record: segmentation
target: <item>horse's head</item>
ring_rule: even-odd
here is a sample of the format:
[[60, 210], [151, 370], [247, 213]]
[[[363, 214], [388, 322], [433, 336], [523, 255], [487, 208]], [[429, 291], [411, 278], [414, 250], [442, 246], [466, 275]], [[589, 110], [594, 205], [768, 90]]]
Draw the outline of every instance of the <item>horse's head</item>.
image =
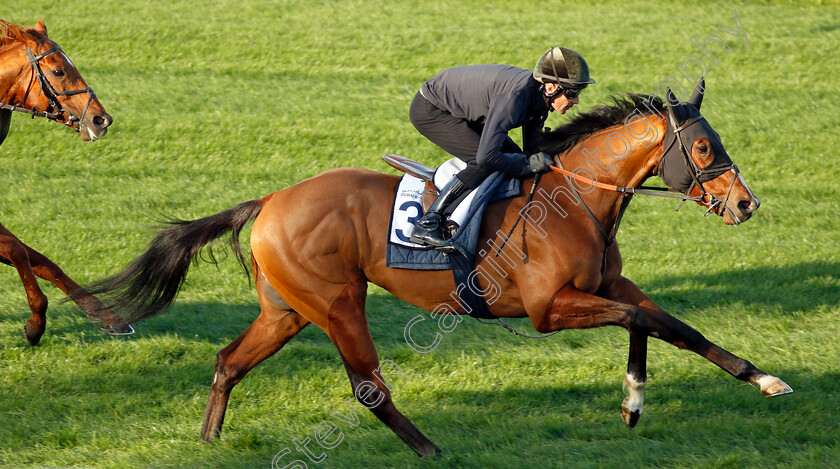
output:
[[[13, 40], [20, 44], [18, 56], [21, 60], [17, 79], [9, 89], [16, 94], [11, 101], [18, 106], [52, 114], [49, 117], [76, 130], [85, 141], [94, 141], [105, 135], [113, 119], [104, 109], [93, 91], [86, 83], [77, 69], [57, 44], [48, 38], [45, 24], [39, 18], [34, 28], [21, 28], [6, 22], [0, 23], [0, 28], [5, 29], [6, 41]], [[13, 68], [6, 64], [7, 70]]]
[[667, 113], [663, 154], [658, 165], [658, 173], [661, 178], [670, 188], [686, 194], [703, 197], [700, 204], [709, 208], [708, 213], [714, 213], [721, 216], [727, 225], [736, 225], [749, 219], [754, 211], [759, 207], [760, 201], [754, 196], [724, 148], [719, 136], [699, 112], [706, 83], [702, 79], [687, 103], [680, 103], [669, 88], [666, 99]]

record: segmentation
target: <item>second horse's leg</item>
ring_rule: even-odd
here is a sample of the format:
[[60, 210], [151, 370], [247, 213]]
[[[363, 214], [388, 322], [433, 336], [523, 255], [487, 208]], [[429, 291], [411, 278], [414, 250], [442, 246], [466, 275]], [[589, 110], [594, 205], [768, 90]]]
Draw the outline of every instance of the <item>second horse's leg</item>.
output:
[[0, 258], [8, 260], [17, 270], [25, 289], [29, 306], [32, 314], [24, 326], [24, 334], [28, 343], [33, 346], [37, 345], [45, 330], [46, 322], [46, 312], [48, 300], [39, 287], [36, 277], [31, 267], [26, 247], [15, 237], [10, 234], [0, 234]]
[[[4, 239], [4, 243], [9, 246], [15, 246], [18, 258], [26, 258], [25, 264], [29, 267], [29, 271], [55, 285], [78, 304], [81, 309], [91, 318], [103, 321], [107, 331], [112, 334], [129, 334], [135, 332], [124, 320], [105, 308], [97, 298], [89, 294], [70, 278], [54, 263], [42, 254], [23, 243], [17, 237], [0, 223], [0, 236]], [[31, 342], [29, 334], [27, 332], [27, 340]], [[33, 324], [33, 333], [37, 331]], [[30, 287], [26, 287], [29, 295]], [[9, 259], [13, 264], [15, 260]], [[27, 284], [24, 280], [25, 287]]]
[[41, 253], [24, 244], [33, 270], [36, 275], [52, 283], [70, 298], [91, 318], [103, 322], [105, 330], [114, 335], [128, 335], [134, 332], [133, 328], [121, 318], [103, 306], [99, 299], [90, 294], [64, 273], [62, 269]]

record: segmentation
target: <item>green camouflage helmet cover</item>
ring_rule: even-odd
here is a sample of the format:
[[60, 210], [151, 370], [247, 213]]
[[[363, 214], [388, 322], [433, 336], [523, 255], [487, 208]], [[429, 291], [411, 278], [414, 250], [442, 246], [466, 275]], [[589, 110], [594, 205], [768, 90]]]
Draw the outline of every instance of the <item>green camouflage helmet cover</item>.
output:
[[542, 83], [554, 83], [571, 85], [576, 87], [585, 86], [596, 82], [590, 78], [589, 66], [585, 59], [578, 53], [573, 50], [563, 47], [552, 47], [541, 56], [536, 65], [532, 76], [538, 81]]

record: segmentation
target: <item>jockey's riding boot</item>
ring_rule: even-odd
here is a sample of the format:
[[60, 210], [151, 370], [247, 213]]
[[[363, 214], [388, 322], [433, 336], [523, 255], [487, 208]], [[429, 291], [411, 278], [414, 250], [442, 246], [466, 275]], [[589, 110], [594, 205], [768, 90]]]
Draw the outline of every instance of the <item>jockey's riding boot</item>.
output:
[[433, 246], [440, 250], [445, 250], [450, 247], [450, 242], [442, 238], [442, 230], [445, 222], [444, 211], [448, 208], [462, 195], [469, 190], [465, 184], [457, 177], [453, 177], [442, 189], [438, 197], [429, 209], [415, 225], [410, 238], [412, 243], [428, 246]]

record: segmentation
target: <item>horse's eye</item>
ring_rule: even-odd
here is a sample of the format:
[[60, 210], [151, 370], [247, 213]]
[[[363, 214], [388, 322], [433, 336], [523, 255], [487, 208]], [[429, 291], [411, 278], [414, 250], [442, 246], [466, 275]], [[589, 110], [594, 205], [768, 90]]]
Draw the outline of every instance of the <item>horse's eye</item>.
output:
[[63, 70], [59, 69], [54, 69], [52, 72], [54, 76], [58, 77], [62, 77], [65, 76], [65, 72]]
[[704, 143], [700, 143], [697, 148], [699, 152], [703, 153], [707, 153], [708, 151], [708, 146]]

